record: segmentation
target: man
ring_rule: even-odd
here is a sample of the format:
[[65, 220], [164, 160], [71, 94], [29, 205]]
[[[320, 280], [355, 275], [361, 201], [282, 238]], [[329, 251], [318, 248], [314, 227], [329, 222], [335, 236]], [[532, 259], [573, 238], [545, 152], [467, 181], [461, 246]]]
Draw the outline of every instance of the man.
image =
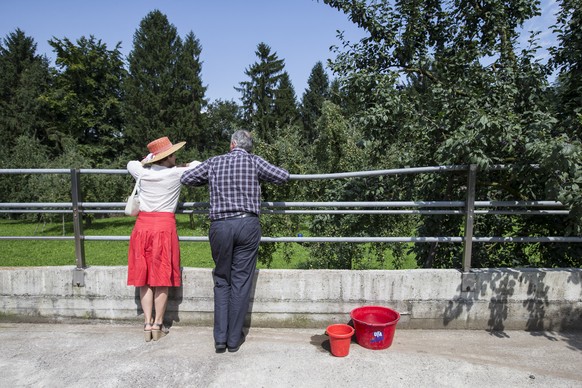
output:
[[251, 290], [261, 236], [261, 228], [259, 220], [261, 197], [260, 181], [282, 184], [290, 180], [288, 171], [270, 164], [258, 156], [251, 153], [253, 144], [250, 132], [243, 130], [239, 130], [232, 134], [229, 153], [210, 158], [182, 175], [181, 181], [183, 185], [200, 186], [208, 183], [210, 191], [210, 221], [209, 237], [212, 255], [215, 265], [213, 272], [214, 288], [214, 331], [215, 349], [217, 353], [230, 352], [236, 352], [244, 341], [242, 330], [248, 309]]

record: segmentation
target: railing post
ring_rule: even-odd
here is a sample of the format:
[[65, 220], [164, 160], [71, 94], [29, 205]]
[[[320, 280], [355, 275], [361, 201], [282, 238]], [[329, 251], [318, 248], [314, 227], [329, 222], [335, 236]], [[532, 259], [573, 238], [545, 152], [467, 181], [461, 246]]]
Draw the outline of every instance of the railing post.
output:
[[476, 179], [478, 166], [474, 164], [469, 165], [467, 189], [467, 194], [465, 214], [465, 232], [464, 241], [463, 264], [463, 272], [469, 272], [471, 268], [473, 230], [474, 226], [474, 211], [475, 201]]
[[82, 223], [82, 210], [79, 205], [81, 201], [80, 176], [80, 171], [77, 169], [71, 169], [71, 193], [73, 217], [73, 223], [75, 242], [76, 267], [73, 273], [73, 285], [80, 287], [85, 286], [84, 277], [84, 269], [86, 269], [84, 243], [84, 237]]

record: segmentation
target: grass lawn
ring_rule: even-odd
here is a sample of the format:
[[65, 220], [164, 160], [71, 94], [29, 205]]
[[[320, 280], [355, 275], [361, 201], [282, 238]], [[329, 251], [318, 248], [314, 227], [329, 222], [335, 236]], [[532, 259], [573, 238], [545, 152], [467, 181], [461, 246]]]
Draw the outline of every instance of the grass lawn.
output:
[[[0, 266], [57, 266], [76, 265], [74, 240], [0, 240]], [[0, 236], [73, 236], [73, 226], [70, 221], [60, 222], [54, 221], [45, 223], [28, 221], [0, 219]], [[84, 241], [86, 266], [98, 265], [113, 266], [127, 265], [128, 241]], [[89, 236], [129, 236], [135, 222], [135, 218], [122, 216], [92, 220], [91, 226], [84, 226], [84, 235]], [[181, 259], [183, 267], [211, 268], [214, 266], [208, 242], [199, 242], [181, 241]], [[309, 250], [300, 243], [288, 243], [287, 247], [291, 252], [291, 260], [287, 262], [281, 248], [275, 252], [270, 268], [275, 269], [287, 269], [302, 268], [309, 257]], [[207, 227], [201, 219], [196, 219], [197, 225], [191, 227], [188, 215], [177, 214], [178, 235], [182, 236], [207, 236]], [[406, 260], [406, 268], [415, 268], [416, 264], [413, 257]], [[387, 260], [383, 267], [391, 270], [391, 260]], [[258, 268], [265, 269], [266, 265], [261, 263], [259, 258]]]

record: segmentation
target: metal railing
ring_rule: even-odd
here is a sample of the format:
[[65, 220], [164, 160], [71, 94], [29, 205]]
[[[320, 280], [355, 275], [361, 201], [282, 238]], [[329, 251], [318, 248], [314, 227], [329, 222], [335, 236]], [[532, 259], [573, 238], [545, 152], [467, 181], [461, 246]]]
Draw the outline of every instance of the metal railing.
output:
[[[446, 214], [464, 216], [464, 236], [438, 237], [424, 237], [412, 236], [388, 237], [262, 237], [261, 242], [340, 242], [363, 243], [371, 242], [450, 243], [463, 243], [463, 272], [470, 272], [473, 243], [518, 243], [549, 242], [582, 243], [582, 237], [549, 236], [545, 237], [474, 237], [473, 232], [475, 214], [493, 215], [516, 215], [521, 214], [534, 215], [569, 215], [569, 210], [559, 201], [476, 201], [475, 196], [478, 166], [474, 165], [456, 165], [382, 170], [329, 174], [297, 175], [291, 174], [290, 180], [299, 180], [337, 179], [427, 173], [458, 172], [468, 172], [466, 201], [385, 201], [363, 202], [262, 202], [261, 214], [364, 214], [391, 215], [398, 214], [439, 215]], [[71, 176], [71, 202], [59, 203], [0, 203], [0, 213], [56, 213], [73, 214], [74, 236], [0, 236], [0, 240], [20, 240], [24, 239], [39, 240], [75, 240], [76, 268], [81, 271], [86, 268], [84, 246], [84, 241], [113, 240], [129, 240], [129, 236], [85, 236], [83, 230], [82, 217], [83, 213], [123, 213], [126, 202], [83, 202], [81, 198], [80, 174], [128, 174], [127, 170], [113, 169], [0, 169], [0, 174], [67, 174]], [[178, 205], [177, 213], [188, 214], [207, 214], [209, 205], [205, 202], [185, 202]], [[208, 237], [194, 236], [182, 236], [179, 241], [208, 241]], [[505, 166], [494, 166], [491, 170], [504, 170]]]

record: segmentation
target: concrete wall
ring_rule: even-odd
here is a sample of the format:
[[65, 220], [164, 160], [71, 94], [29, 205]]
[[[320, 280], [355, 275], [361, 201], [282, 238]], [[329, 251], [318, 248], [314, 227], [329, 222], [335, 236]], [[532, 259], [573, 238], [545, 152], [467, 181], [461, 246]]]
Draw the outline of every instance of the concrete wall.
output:
[[[370, 271], [319, 270], [257, 270], [249, 320], [253, 326], [276, 327], [324, 327], [331, 323], [348, 323], [351, 309], [365, 305], [380, 305], [392, 308], [402, 313], [398, 328], [509, 330], [582, 330], [582, 269], [507, 269], [475, 270], [466, 274], [456, 270], [416, 270]], [[0, 318], [7, 320], [50, 320], [93, 319], [129, 321], [141, 321], [138, 293], [135, 288], [126, 286], [127, 267], [105, 267], [101, 266], [79, 271], [72, 267], [30, 267], [14, 268], [0, 267]], [[211, 269], [183, 268], [183, 286], [172, 290], [166, 318], [176, 324], [211, 325], [213, 308]], [[76, 283], [85, 283], [80, 288]]]

